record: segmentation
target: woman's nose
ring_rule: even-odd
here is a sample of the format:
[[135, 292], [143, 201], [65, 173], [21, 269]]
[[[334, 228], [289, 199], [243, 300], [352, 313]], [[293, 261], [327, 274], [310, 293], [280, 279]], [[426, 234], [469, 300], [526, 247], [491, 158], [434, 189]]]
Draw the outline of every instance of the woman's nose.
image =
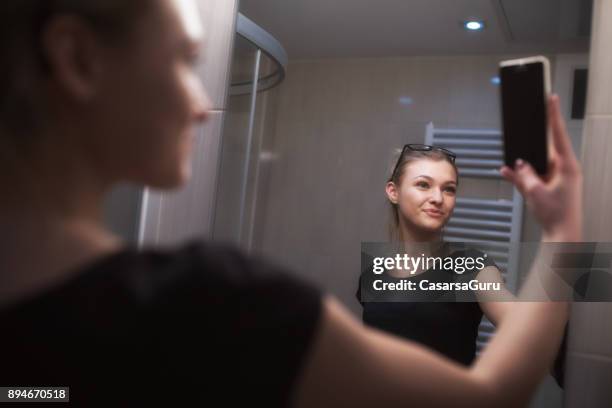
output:
[[210, 111], [212, 106], [211, 102], [206, 92], [202, 90], [201, 96], [199, 97], [195, 107], [195, 113], [194, 111], [195, 119], [199, 122], [204, 122], [208, 120]]
[[192, 89], [192, 110], [194, 118], [197, 122], [204, 122], [208, 120], [212, 107], [212, 103], [205, 89], [201, 84], [202, 83], [197, 83]]
[[433, 189], [432, 192], [432, 196], [431, 194], [430, 200], [435, 203], [442, 203], [443, 199], [442, 191], [441, 191], [437, 189]]

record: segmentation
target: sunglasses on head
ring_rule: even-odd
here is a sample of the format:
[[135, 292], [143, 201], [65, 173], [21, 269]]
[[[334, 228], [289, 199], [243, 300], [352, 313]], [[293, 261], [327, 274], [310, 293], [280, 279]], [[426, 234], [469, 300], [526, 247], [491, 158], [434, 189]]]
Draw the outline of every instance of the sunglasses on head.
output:
[[392, 173], [392, 177], [394, 176], [401, 162], [403, 157], [408, 150], [417, 151], [439, 151], [445, 154], [454, 165], [455, 162], [456, 154], [449, 150], [441, 147], [422, 144], [406, 144], [403, 148]]

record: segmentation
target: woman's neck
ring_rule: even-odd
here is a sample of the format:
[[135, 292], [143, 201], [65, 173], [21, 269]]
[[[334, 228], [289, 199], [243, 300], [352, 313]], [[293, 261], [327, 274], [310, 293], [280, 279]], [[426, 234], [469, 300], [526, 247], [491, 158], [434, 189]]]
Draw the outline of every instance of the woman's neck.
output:
[[0, 262], [3, 266], [0, 282], [0, 304], [17, 299], [28, 293], [33, 293], [66, 278], [75, 267], [103, 254], [115, 251], [124, 245], [121, 240], [104, 228], [102, 207], [105, 193], [109, 184], [97, 171], [93, 158], [87, 157], [64, 144], [54, 146], [41, 142], [37, 149], [27, 153], [6, 149], [0, 151], [0, 183], [3, 197], [0, 201], [0, 229], [3, 233], [0, 239]]
[[444, 243], [442, 240], [442, 230], [427, 230], [419, 229], [409, 224], [404, 220], [400, 220], [400, 238], [404, 245], [404, 251], [409, 254], [415, 254], [427, 256], [438, 252]]
[[[51, 137], [44, 138], [34, 147], [26, 151], [2, 144], [0, 180], [4, 196], [0, 202], [0, 219], [10, 220], [31, 219], [79, 221], [102, 224], [104, 196], [110, 184], [97, 170], [93, 158], [87, 157], [75, 146], [59, 142], [55, 144], [45, 141], [55, 139]], [[61, 137], [55, 140], [62, 141]]]

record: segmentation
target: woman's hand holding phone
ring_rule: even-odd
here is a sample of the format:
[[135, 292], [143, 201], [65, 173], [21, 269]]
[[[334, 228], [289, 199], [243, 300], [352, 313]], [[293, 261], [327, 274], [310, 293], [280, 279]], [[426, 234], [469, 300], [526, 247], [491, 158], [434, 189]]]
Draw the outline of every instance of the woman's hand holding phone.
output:
[[550, 143], [548, 173], [541, 178], [529, 163], [518, 159], [514, 170], [505, 165], [501, 167], [500, 172], [504, 178], [513, 183], [525, 198], [528, 206], [542, 226], [545, 234], [543, 241], [580, 241], [582, 237], [582, 174], [580, 165], [573, 150], [560, 109], [558, 95], [553, 95], [548, 98], [547, 108], [549, 125], [552, 135], [552, 143]]

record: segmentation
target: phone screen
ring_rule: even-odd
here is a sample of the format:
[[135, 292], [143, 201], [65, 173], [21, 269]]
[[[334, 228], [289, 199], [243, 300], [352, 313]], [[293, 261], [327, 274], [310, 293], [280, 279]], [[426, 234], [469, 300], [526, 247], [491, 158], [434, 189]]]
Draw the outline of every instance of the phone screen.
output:
[[520, 158], [530, 163], [539, 174], [545, 174], [547, 170], [547, 117], [544, 82], [544, 64], [540, 62], [535, 62], [521, 65], [513, 65], [500, 68], [501, 90], [505, 161], [508, 166], [513, 167], [516, 159]]

